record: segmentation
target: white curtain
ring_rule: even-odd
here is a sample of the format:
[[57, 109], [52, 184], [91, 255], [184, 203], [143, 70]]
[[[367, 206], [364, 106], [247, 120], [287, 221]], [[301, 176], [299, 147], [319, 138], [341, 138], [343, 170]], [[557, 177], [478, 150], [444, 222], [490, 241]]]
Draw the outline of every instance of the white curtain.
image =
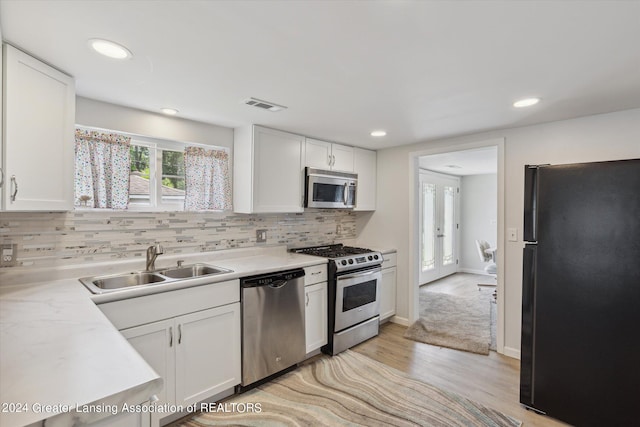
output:
[[108, 134], [95, 131], [76, 129], [75, 140], [75, 206], [85, 207], [120, 209], [127, 209], [129, 196], [130, 152], [130, 138], [119, 134]]
[[186, 147], [184, 156], [186, 181], [185, 210], [231, 210], [231, 190], [229, 174], [229, 154], [222, 150], [209, 150], [199, 147]]

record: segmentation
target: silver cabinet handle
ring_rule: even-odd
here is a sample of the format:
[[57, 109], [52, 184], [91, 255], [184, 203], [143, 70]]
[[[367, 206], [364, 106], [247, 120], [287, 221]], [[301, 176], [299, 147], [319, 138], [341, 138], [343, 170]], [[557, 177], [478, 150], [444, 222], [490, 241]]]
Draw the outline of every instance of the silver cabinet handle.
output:
[[178, 344], [181, 344], [182, 338], [182, 333], [181, 324], [179, 324], [178, 327]]
[[308, 308], [309, 304], [309, 295], [307, 292], [306, 297], [306, 302], [305, 304]]
[[331, 166], [332, 164], [332, 155], [329, 154], [328, 157], [328, 166]]
[[441, 237], [444, 237], [446, 235], [442, 234], [439, 234], [435, 236], [439, 238]]
[[173, 343], [173, 327], [169, 327], [169, 336], [170, 334], [169, 346], [172, 347]]
[[317, 275], [322, 273], [322, 271], [318, 271], [316, 272], [312, 272], [311, 275]]
[[335, 155], [332, 155], [332, 160], [333, 158], [332, 162], [332, 166], [334, 166], [336, 161], [335, 159]]
[[1, 189], [4, 183], [4, 172], [1, 166], [0, 169], [0, 187]]
[[10, 197], [10, 201], [13, 202], [15, 202], [18, 191], [18, 187], [17, 180], [15, 175], [12, 175], [11, 180], [11, 184], [14, 190]]

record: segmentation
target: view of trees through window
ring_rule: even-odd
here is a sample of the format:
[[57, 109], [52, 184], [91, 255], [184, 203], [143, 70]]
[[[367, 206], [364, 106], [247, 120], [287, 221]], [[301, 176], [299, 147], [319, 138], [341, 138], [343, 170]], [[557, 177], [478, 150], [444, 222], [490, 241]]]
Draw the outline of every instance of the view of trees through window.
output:
[[[132, 142], [130, 149], [130, 202], [137, 205], [156, 206], [168, 203], [183, 203], [185, 194], [185, 173], [184, 152], [173, 149], [160, 148], [154, 145], [143, 145]], [[150, 182], [152, 177], [161, 184], [157, 191], [151, 192]]]

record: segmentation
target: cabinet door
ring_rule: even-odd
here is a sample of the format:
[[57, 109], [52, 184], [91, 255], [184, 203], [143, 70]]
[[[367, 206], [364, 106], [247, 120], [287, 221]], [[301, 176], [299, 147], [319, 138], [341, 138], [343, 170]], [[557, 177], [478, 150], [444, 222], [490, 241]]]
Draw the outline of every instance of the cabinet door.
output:
[[121, 413], [117, 415], [108, 417], [96, 422], [88, 424], [87, 427], [149, 427], [152, 425], [150, 415], [149, 413], [137, 413]]
[[173, 319], [169, 319], [144, 325], [122, 330], [120, 332], [129, 342], [143, 358], [162, 378], [164, 382], [162, 390], [156, 394], [159, 399], [159, 403], [175, 404], [175, 357], [174, 349], [177, 344], [176, 331]]
[[395, 315], [396, 305], [396, 266], [391, 268], [382, 269], [381, 292], [380, 315], [381, 321]]
[[253, 192], [253, 212], [303, 212], [303, 171], [304, 137], [279, 131], [257, 127], [254, 127], [254, 148], [253, 159], [254, 163]]
[[377, 154], [375, 151], [356, 148], [354, 150], [354, 171], [358, 176], [357, 196], [355, 210], [371, 211], [376, 209], [377, 173]]
[[323, 282], [305, 287], [305, 329], [306, 353], [316, 350], [327, 343], [328, 324], [327, 319], [328, 314], [327, 309], [327, 282]]
[[186, 406], [194, 403], [228, 389], [240, 383], [241, 379], [240, 326], [240, 303], [235, 303], [174, 318], [177, 329], [176, 366], [176, 404]]
[[4, 45], [5, 56], [4, 153], [4, 177], [3, 192], [4, 210], [69, 210], [73, 208], [74, 149], [75, 93], [73, 78], [64, 74], [9, 45]]
[[333, 157], [332, 170], [348, 172], [354, 172], [354, 147], [346, 146], [338, 144], [332, 144], [332, 155]]
[[332, 160], [331, 143], [310, 138], [306, 138], [305, 159], [305, 166], [327, 170], [331, 169]]

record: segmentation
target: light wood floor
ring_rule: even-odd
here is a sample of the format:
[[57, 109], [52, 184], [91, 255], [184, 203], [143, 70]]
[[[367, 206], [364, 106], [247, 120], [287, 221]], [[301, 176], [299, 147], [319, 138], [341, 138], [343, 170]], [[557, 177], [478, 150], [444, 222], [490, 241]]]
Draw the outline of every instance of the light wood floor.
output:
[[[379, 335], [351, 349], [406, 373], [416, 378], [448, 391], [454, 392], [503, 412], [521, 420], [525, 426], [566, 426], [560, 422], [524, 409], [519, 402], [519, 361], [494, 352], [487, 356], [430, 345], [403, 338], [406, 327], [391, 323], [382, 324]], [[451, 282], [447, 285], [442, 282], [427, 286], [429, 291], [446, 292], [456, 294], [478, 292], [477, 288], [461, 285], [462, 280]], [[492, 290], [483, 290], [483, 292], [492, 292]]]

